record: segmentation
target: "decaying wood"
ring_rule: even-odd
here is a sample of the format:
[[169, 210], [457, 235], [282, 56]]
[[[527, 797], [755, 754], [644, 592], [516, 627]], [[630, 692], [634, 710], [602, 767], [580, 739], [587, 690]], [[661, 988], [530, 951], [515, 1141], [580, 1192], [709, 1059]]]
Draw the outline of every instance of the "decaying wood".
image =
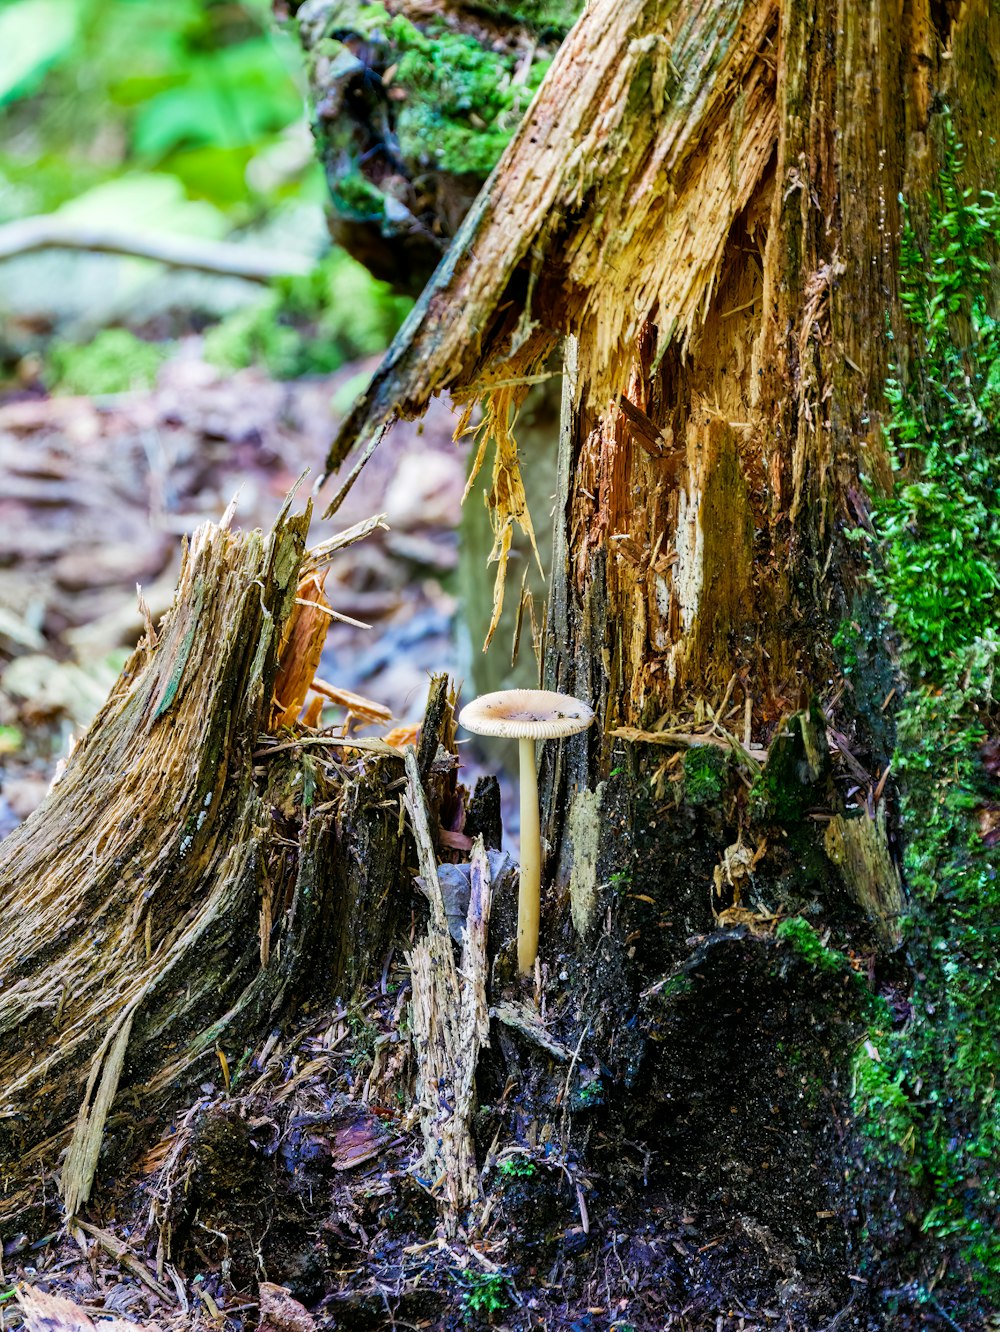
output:
[[368, 722], [388, 723], [393, 718], [389, 708], [353, 691], [333, 685], [314, 676], [310, 684], [311, 689], [324, 698], [344, 708], [349, 716]]
[[[41, 808], [0, 845], [0, 1157], [5, 1165], [0, 1221], [16, 1217], [34, 1196], [34, 1180], [61, 1162], [60, 1187], [70, 1217], [89, 1197], [100, 1153], [123, 1121], [120, 1108], [125, 1089], [152, 1111], [186, 1070], [274, 1018], [309, 970], [309, 983], [352, 986], [381, 963], [405, 902], [393, 889], [401, 874], [398, 816], [384, 805], [384, 785], [399, 771], [400, 750], [372, 738], [309, 737], [260, 748], [269, 725], [287, 725], [310, 686], [324, 614], [300, 605], [303, 578], [315, 578], [339, 543], [337, 537], [305, 562], [309, 512], [291, 517], [287, 504], [269, 536], [230, 530], [230, 515], [199, 530], [186, 549], [174, 603], [156, 634], [150, 624], [108, 699]], [[358, 770], [338, 766], [336, 783], [325, 785], [324, 755], [342, 754], [347, 745]], [[299, 815], [313, 800], [325, 806], [310, 820]], [[318, 615], [300, 641], [292, 630]], [[298, 847], [287, 835], [300, 823]], [[275, 688], [289, 688], [275, 705]]]
[[838, 814], [828, 822], [824, 843], [828, 856], [838, 867], [849, 892], [874, 925], [883, 948], [890, 951], [898, 947], [901, 941], [901, 922], [905, 901], [899, 871], [892, 858], [887, 835], [885, 805], [880, 803], [873, 818], [866, 813], [850, 819]]
[[[762, 0], [727, 6], [678, 0], [628, 0], [624, 3], [591, 5], [568, 37], [490, 185], [468, 216], [453, 246], [332, 448], [327, 469], [335, 470], [357, 439], [370, 439], [391, 417], [419, 413], [433, 393], [446, 389], [489, 389], [488, 367], [506, 382], [531, 375], [562, 333], [589, 328], [581, 382], [602, 406], [620, 362], [645, 321], [656, 320], [667, 338], [692, 336], [717, 279], [725, 238], [767, 168], [777, 137], [772, 52], [778, 5]], [[516, 300], [519, 325], [493, 321], [520, 266], [531, 270]], [[732, 89], [742, 89], [740, 114], [733, 111]]]
[[[162, 1061], [146, 1091], [161, 1089], [212, 1045], [238, 1012], [273, 988], [248, 961], [247, 934], [256, 955], [256, 919], [263, 882], [254, 828], [260, 816], [252, 781], [252, 739], [266, 724], [281, 631], [291, 607], [309, 519], [284, 513], [268, 540], [209, 525], [195, 533], [183, 563], [176, 599], [154, 649], [143, 639], [46, 803], [0, 846], [0, 898], [4, 903], [0, 955], [4, 984], [0, 1000], [0, 1154], [6, 1162], [55, 1161], [76, 1118], [61, 1185], [71, 1211], [88, 1195], [104, 1125], [127, 1059], [133, 1071], [156, 1049]], [[213, 1013], [219, 1027], [205, 1028], [206, 998], [221, 983], [229, 1001]], [[166, 1054], [180, 1031], [193, 1028], [202, 1034]], [[8, 1214], [17, 1201], [8, 1197], [0, 1211]]]
[[431, 907], [427, 933], [410, 951], [413, 1036], [418, 1061], [417, 1098], [425, 1147], [421, 1169], [440, 1205], [447, 1234], [454, 1235], [482, 1193], [470, 1123], [475, 1109], [475, 1077], [480, 1048], [489, 1044], [489, 1012], [486, 997], [487, 958], [486, 951], [491, 895], [490, 867], [482, 839], [478, 838], [472, 852], [471, 891], [460, 965], [456, 963], [444, 897], [438, 879], [436, 859], [416, 755], [411, 748], [406, 754], [407, 787], [404, 799], [415, 837], [423, 885]]
[[[651, 330], [649, 360], [658, 363], [670, 343], [686, 349], [700, 328], [721, 278], [731, 230], [767, 177], [778, 136], [773, 57], [779, 10], [766, 0], [732, 6], [688, 5], [677, 0], [633, 0], [590, 6], [561, 49], [525, 121], [437, 273], [332, 447], [327, 466], [335, 470], [358, 440], [368, 441], [355, 467], [362, 466], [390, 420], [422, 411], [432, 394], [444, 390], [486, 403], [476, 470], [491, 439], [496, 449], [489, 503], [495, 538], [491, 560], [498, 564], [488, 645], [502, 608], [505, 570], [515, 523], [535, 546], [510, 425], [527, 387], [563, 335], [585, 327], [576, 382], [584, 405], [606, 415], [613, 432], [626, 433], [618, 403], [624, 393], [634, 410], [625, 412], [631, 432], [647, 407], [632, 390], [634, 345], [642, 329]], [[672, 448], [651, 459], [655, 485], [677, 469], [678, 455]], [[598, 536], [621, 529], [600, 516], [593, 525]]]
[[[924, 8], [910, 18], [884, 3], [838, 16], [824, 2], [717, 5], [688, 0], [590, 4], [557, 56], [530, 111], [431, 284], [330, 451], [331, 470], [360, 442], [362, 462], [392, 417], [419, 413], [437, 391], [484, 401], [484, 432], [498, 441], [491, 504], [500, 601], [503, 569], [515, 524], [530, 532], [508, 431], [519, 396], [561, 338], [573, 342], [575, 369], [567, 411], [570, 442], [556, 517], [573, 562], [553, 567], [552, 604], [560, 614], [558, 650], [545, 667], [563, 688], [590, 696], [609, 723], [642, 727], [648, 708], [717, 698], [735, 668], [753, 682], [749, 738], [795, 708], [803, 681], [821, 688], [831, 665], [814, 654], [813, 593], [823, 616], [838, 617], [855, 590], [854, 557], [837, 530], [856, 521], [861, 472], [885, 483], [889, 474], [881, 434], [882, 391], [890, 355], [883, 314], [895, 288], [898, 194], [928, 166], [928, 61], [944, 83], [960, 82], [959, 64], [992, 110], [998, 96], [976, 64], [975, 50], [991, 48], [990, 9], [979, 0], [956, 11], [943, 57]], [[979, 142], [971, 111], [958, 108], [970, 143]]]
[[[363, 539], [376, 529], [388, 530], [383, 513], [342, 531], [309, 551], [301, 572], [295, 601], [284, 630], [279, 652], [280, 663], [274, 691], [270, 722], [270, 730], [292, 725], [298, 718], [311, 688], [347, 706], [346, 700], [332, 695], [315, 680], [331, 620], [336, 620], [364, 628], [371, 627], [333, 609], [323, 590], [330, 562], [336, 553]], [[359, 695], [351, 695], [360, 705], [350, 711], [369, 720], [388, 720], [391, 714], [375, 705], [366, 708]]]

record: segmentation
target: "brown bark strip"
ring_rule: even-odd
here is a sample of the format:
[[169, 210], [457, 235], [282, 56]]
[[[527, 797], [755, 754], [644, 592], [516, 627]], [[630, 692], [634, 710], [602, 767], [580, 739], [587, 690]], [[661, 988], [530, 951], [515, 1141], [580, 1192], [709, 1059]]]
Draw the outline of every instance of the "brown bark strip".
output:
[[298, 718], [319, 666], [333, 609], [323, 591], [327, 568], [305, 572], [299, 582], [295, 601], [284, 631], [279, 651], [280, 664], [275, 684], [268, 730], [274, 731], [293, 725]]

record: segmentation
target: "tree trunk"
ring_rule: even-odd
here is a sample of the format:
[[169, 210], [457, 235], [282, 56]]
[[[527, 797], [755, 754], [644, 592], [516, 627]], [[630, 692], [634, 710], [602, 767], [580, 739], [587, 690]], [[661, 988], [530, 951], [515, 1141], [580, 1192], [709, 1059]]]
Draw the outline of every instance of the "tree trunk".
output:
[[[568, 353], [544, 682], [595, 703], [603, 726], [542, 756], [549, 857], [543, 975], [549, 1006], [572, 1016], [565, 1044], [580, 1036], [598, 1137], [613, 1128], [641, 1140], [654, 1190], [720, 1229], [735, 1209], [745, 1238], [732, 1263], [768, 1261], [782, 1276], [787, 1306], [803, 1326], [829, 1301], [862, 1302], [848, 1275], [865, 1263], [871, 1312], [953, 1300], [968, 1324], [999, 1289], [990, 1231], [996, 1206], [995, 1129], [985, 1029], [996, 1006], [991, 892], [951, 913], [940, 905], [988, 853], [989, 783], [976, 751], [992, 708], [988, 647], [997, 601], [983, 601], [960, 650], [930, 661], [908, 636], [899, 551], [912, 539], [917, 576], [965, 588], [915, 510], [902, 546], [887, 547], [893, 465], [918, 478], [950, 388], [910, 359], [928, 353], [927, 308], [900, 301], [900, 196], [910, 199], [918, 270], [957, 264], [956, 230], [967, 223], [980, 251], [952, 282], [953, 344], [974, 398], [951, 484], [974, 497], [978, 468], [996, 482], [995, 430], [977, 406], [991, 370], [992, 213], [979, 232], [937, 199], [955, 175], [974, 201], [996, 176], [999, 20], [983, 0], [942, 9], [759, 3], [715, 7], [638, 1], [591, 7], [569, 37], [510, 150], [331, 453], [330, 464], [441, 389], [480, 399], [497, 443], [490, 501], [498, 537], [526, 523], [508, 422], [522, 389], [563, 335]], [[884, 404], [887, 375], [896, 374], [917, 425], [908, 436]], [[889, 777], [904, 670], [914, 683], [899, 718], [910, 734]], [[975, 569], [995, 567], [996, 552], [980, 532], [969, 536]], [[913, 880], [904, 953], [899, 855]], [[947, 816], [928, 842], [927, 811], [948, 800]], [[544, 1118], [546, 1078], [538, 1068], [531, 1107]], [[937, 757], [958, 733], [961, 772]], [[912, 451], [894, 461], [883, 428]], [[609, 1184], [628, 1194], [627, 1166]]]
[[[525, 1298], [510, 1322], [525, 1327], [606, 1312], [616, 1325], [841, 1327], [981, 1326], [997, 1297], [996, 922], [992, 656], [1000, 625], [996, 591], [997, 457], [994, 205], [977, 195], [995, 176], [1000, 22], [985, 0], [933, 8], [764, 1], [596, 0], [569, 35], [513, 141], [329, 456], [353, 476], [394, 416], [419, 413], [436, 391], [483, 403], [499, 599], [515, 532], [532, 537], [512, 422], [528, 386], [562, 347], [563, 409], [543, 679], [594, 704], [600, 725], [541, 754], [546, 843], [540, 969], [533, 986], [517, 980], [510, 895], [479, 851], [457, 908], [430, 853], [487, 829], [489, 800], [465, 807], [453, 774], [454, 725], [443, 684], [434, 694], [416, 765], [380, 748], [381, 767], [345, 778], [305, 757], [330, 739], [299, 731], [287, 747], [258, 741], [302, 562], [303, 529], [284, 518], [268, 545], [209, 537], [190, 556], [177, 609], [149, 662], [140, 653], [53, 797], [7, 851], [4, 893], [37, 883], [41, 924], [0, 951], [29, 1040], [19, 1052], [7, 1026], [8, 1085], [32, 1089], [55, 1069], [50, 1122], [18, 1125], [33, 1165], [71, 1141], [62, 1184], [72, 1211], [87, 1196], [103, 1127], [128, 1084], [164, 1094], [175, 1071], [305, 991], [303, 956], [333, 929], [327, 989], [365, 980], [412, 908], [405, 888], [413, 858], [396, 803], [404, 787], [432, 924], [411, 954], [423, 1152], [413, 1175], [473, 1264], [488, 1242]], [[446, 1323], [457, 1315], [442, 1279], [413, 1283], [415, 1206], [379, 1219], [381, 1245], [337, 1278], [342, 1325], [379, 1326], [389, 1251], [399, 1314]], [[173, 734], [190, 734], [169, 822], [149, 812]], [[457, 968], [444, 929], [458, 915], [466, 921], [464, 965]], [[383, 1060], [369, 1082], [409, 1088], [407, 1068]], [[224, 970], [233, 924], [260, 941]], [[67, 938], [66, 919], [86, 919], [94, 949]], [[912, 232], [901, 245], [900, 192], [912, 202]], [[192, 718], [211, 718], [204, 745]]]

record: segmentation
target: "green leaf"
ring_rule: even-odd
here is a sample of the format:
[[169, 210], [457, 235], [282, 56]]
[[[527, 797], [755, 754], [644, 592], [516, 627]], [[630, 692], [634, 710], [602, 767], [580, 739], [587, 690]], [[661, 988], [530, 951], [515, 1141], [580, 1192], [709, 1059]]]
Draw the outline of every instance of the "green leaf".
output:
[[136, 120], [133, 142], [137, 153], [155, 158], [173, 149], [202, 145], [235, 148], [254, 143], [267, 133], [283, 128], [302, 113], [301, 101], [276, 50], [266, 39], [252, 39], [210, 57], [194, 60], [183, 81], [151, 98], [143, 107]]
[[97, 186], [62, 207], [58, 214], [83, 222], [91, 221], [138, 228], [151, 232], [195, 235], [214, 239], [224, 234], [228, 227], [224, 216], [207, 202], [189, 200], [182, 185], [174, 176], [158, 173], [135, 173]]
[[72, 0], [17, 0], [0, 10], [0, 103], [15, 99], [33, 90], [46, 70], [69, 51], [77, 34], [78, 10]]

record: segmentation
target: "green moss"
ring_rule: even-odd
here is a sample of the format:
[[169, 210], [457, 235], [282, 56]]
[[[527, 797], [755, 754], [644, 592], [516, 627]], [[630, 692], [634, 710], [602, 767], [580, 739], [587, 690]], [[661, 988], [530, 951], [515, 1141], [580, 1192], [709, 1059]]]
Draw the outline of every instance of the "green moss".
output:
[[498, 1162], [497, 1171], [499, 1175], [505, 1178], [528, 1178], [535, 1175], [537, 1168], [533, 1160], [525, 1156], [513, 1156]]
[[801, 916], [794, 916], [780, 922], [775, 931], [775, 937], [781, 942], [792, 948], [804, 961], [820, 970], [831, 972], [846, 972], [850, 970], [849, 962], [845, 955], [838, 950], [826, 946], [813, 926]]
[[520, 57], [517, 51], [494, 50], [481, 44], [475, 37], [432, 24], [424, 32], [400, 16], [390, 23], [389, 36], [400, 53], [392, 82], [401, 97], [397, 110], [396, 133], [403, 157], [458, 174], [487, 175], [516, 128], [550, 62], [546, 59], [533, 61], [524, 80], [514, 78]]
[[917, 351], [891, 387], [887, 433], [899, 478], [893, 494], [875, 498], [873, 580], [888, 604], [907, 673], [915, 683], [898, 712], [894, 772], [900, 788], [905, 873], [911, 902], [904, 933], [914, 975], [911, 1022], [901, 1030], [871, 1032], [880, 1060], [857, 1056], [855, 1102], [871, 1161], [902, 1174], [915, 1193], [924, 1231], [937, 1237], [951, 1261], [941, 1265], [952, 1282], [970, 1278], [988, 1302], [1000, 1301], [1000, 1246], [994, 1234], [1000, 1199], [1000, 1110], [996, 1090], [1000, 994], [1000, 891], [996, 854], [982, 839], [976, 811], [997, 793], [983, 766], [979, 749], [996, 706], [994, 679], [1000, 632], [997, 567], [1000, 560], [1000, 407], [994, 387], [1000, 332], [987, 310], [991, 295], [990, 265], [1000, 214], [994, 195], [974, 196], [961, 186], [961, 150], [946, 126], [940, 192], [929, 206], [928, 243], [921, 249], [908, 223], [902, 249], [901, 299]]
[[359, 220], [373, 220], [382, 218], [385, 213], [385, 199], [381, 192], [359, 171], [355, 170], [339, 177], [331, 184], [331, 201], [336, 209]]
[[903, 644], [903, 663], [913, 675], [939, 678], [949, 673], [955, 656], [972, 646], [986, 625], [997, 621], [1000, 587], [1000, 451], [998, 447], [996, 369], [1000, 351], [1000, 325], [990, 312], [992, 247], [1000, 226], [1000, 204], [991, 192], [976, 195], [961, 185], [962, 151], [946, 124], [944, 159], [939, 178], [939, 195], [930, 201], [927, 245], [921, 250], [906, 207], [901, 256], [900, 300], [916, 346], [906, 374], [890, 380], [886, 388], [890, 412], [885, 432], [898, 479], [893, 493], [879, 501], [873, 518], [880, 548], [878, 581]]
[[480, 1270], [466, 1269], [461, 1274], [461, 1282], [464, 1288], [462, 1299], [463, 1314], [466, 1320], [482, 1318], [487, 1318], [508, 1308], [510, 1304], [509, 1285], [508, 1278], [501, 1272], [488, 1273]]
[[205, 336], [205, 357], [226, 369], [237, 369], [253, 364], [263, 364], [275, 378], [288, 379], [310, 374], [329, 373], [351, 359], [379, 353], [388, 345], [411, 305], [408, 299], [397, 296], [341, 251], [334, 251], [308, 275], [277, 280], [257, 307], [235, 312]]
[[710, 745], [693, 746], [686, 751], [683, 758], [684, 788], [684, 797], [690, 804], [698, 806], [713, 806], [718, 804], [724, 791], [728, 766], [728, 756], [725, 751]]
[[855, 622], [845, 619], [840, 624], [831, 641], [831, 645], [837, 655], [838, 664], [844, 676], [849, 676], [857, 669], [860, 626]]
[[151, 387], [167, 354], [165, 345], [143, 341], [125, 328], [102, 329], [88, 344], [80, 345], [65, 342], [53, 344], [49, 353], [48, 378], [54, 392], [78, 395], [104, 395]]
[[346, 1060], [355, 1071], [367, 1068], [373, 1063], [378, 1031], [374, 1023], [366, 1017], [362, 1009], [353, 1007], [348, 1013], [346, 1020], [351, 1039], [351, 1048]]
[[483, 6], [495, 20], [521, 24], [529, 28], [537, 35], [563, 37], [569, 30], [583, 7], [579, 0], [521, 0], [515, 4], [506, 3], [500, 2]]

